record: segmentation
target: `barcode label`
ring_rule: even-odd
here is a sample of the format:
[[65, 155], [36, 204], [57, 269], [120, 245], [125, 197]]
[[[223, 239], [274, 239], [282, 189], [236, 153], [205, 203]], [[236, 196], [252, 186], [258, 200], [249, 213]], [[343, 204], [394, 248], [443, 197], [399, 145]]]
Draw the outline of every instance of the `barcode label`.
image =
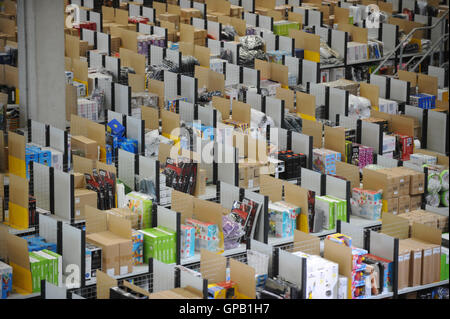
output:
[[440, 254], [440, 247], [437, 247], [433, 249], [433, 254]]
[[427, 249], [429, 250], [424, 250], [424, 256], [427, 257], [432, 255], [432, 249]]

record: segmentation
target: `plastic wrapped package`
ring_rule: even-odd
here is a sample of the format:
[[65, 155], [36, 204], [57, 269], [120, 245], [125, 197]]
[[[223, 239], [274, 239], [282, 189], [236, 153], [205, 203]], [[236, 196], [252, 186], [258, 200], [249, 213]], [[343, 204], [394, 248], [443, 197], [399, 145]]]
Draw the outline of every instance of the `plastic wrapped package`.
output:
[[427, 189], [428, 193], [433, 194], [437, 194], [441, 189], [441, 178], [438, 172], [432, 172], [428, 174], [428, 185]]
[[136, 190], [142, 194], [146, 194], [150, 196], [155, 200], [157, 198], [156, 193], [156, 189], [155, 184], [153, 180], [149, 178], [145, 178], [141, 176], [137, 175], [135, 176], [136, 186]]
[[105, 119], [105, 115], [106, 107], [105, 102], [106, 104], [106, 99], [104, 90], [98, 87], [93, 90], [90, 98], [91, 100], [96, 102], [98, 107], [98, 120], [100, 121], [104, 121]]
[[351, 94], [349, 96], [349, 108], [348, 113], [350, 117], [361, 119], [370, 117], [371, 103], [368, 99], [360, 96], [356, 96]]
[[321, 63], [326, 64], [338, 64], [343, 63], [343, 58], [339, 53], [328, 46], [325, 42], [321, 41], [320, 44], [320, 53]]
[[242, 225], [235, 219], [233, 214], [229, 214], [222, 217], [222, 224], [224, 240], [224, 250], [227, 250], [239, 247], [241, 237], [245, 234], [245, 232]]
[[127, 85], [128, 87], [128, 74], [136, 74], [135, 70], [133, 68], [129, 67], [121, 67], [120, 72], [119, 83], [123, 85]]
[[286, 129], [300, 133], [302, 132], [302, 119], [295, 114], [291, 113], [285, 113], [284, 121], [285, 127]]
[[238, 35], [234, 27], [230, 25], [226, 25], [222, 27], [221, 39], [224, 41], [234, 41], [235, 37], [236, 36]]
[[431, 206], [434, 207], [439, 207], [441, 200], [440, 195], [437, 193], [429, 193], [428, 195], [427, 193], [425, 200], [426, 200], [426, 204]]
[[266, 132], [267, 126], [274, 127], [275, 127], [275, 124], [272, 118], [263, 113], [255, 109], [251, 108], [251, 114], [250, 133], [253, 138], [266, 138]]
[[250, 68], [254, 68], [254, 59], [266, 60], [266, 55], [264, 51], [264, 41], [260, 36], [256, 35], [249, 35], [240, 38], [241, 47], [239, 49], [239, 64]]
[[173, 145], [174, 141], [170, 139], [163, 136], [159, 135], [159, 130], [153, 130], [145, 134], [145, 156], [148, 157], [157, 157], [159, 153], [159, 147], [160, 143], [168, 144], [169, 145]]
[[206, 89], [204, 88], [199, 92], [198, 97], [198, 101], [199, 103], [204, 102], [210, 102], [214, 96], [222, 96], [222, 92], [220, 91], [206, 91]]

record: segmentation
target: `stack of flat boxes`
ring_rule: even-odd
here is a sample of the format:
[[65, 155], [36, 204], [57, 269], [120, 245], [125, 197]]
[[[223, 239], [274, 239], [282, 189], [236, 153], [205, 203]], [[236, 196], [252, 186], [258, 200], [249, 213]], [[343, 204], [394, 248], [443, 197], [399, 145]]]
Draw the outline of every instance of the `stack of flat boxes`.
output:
[[167, 205], [171, 204], [172, 188], [166, 186], [166, 177], [164, 174], [160, 174], [160, 205]]

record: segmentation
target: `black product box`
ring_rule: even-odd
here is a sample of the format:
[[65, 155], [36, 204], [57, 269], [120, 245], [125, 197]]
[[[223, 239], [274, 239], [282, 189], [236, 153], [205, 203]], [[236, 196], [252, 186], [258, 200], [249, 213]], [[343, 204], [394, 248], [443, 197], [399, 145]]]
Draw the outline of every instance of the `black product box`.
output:
[[86, 255], [85, 253], [86, 261], [86, 270], [85, 279], [87, 280], [91, 280], [91, 279], [96, 277], [96, 271], [98, 270], [102, 270], [102, 249], [99, 247], [89, 243], [86, 243]]
[[294, 154], [293, 151], [289, 150], [287, 151], [281, 151], [277, 153], [278, 157], [278, 160], [283, 161], [285, 168], [284, 172], [280, 173], [279, 176], [280, 179], [289, 179], [296, 178], [300, 177], [300, 173], [301, 167], [306, 167], [306, 155], [301, 153]]
[[31, 196], [29, 196], [29, 202], [28, 206], [29, 216], [29, 225], [30, 227], [38, 224], [37, 218], [36, 205], [36, 201], [35, 197]]

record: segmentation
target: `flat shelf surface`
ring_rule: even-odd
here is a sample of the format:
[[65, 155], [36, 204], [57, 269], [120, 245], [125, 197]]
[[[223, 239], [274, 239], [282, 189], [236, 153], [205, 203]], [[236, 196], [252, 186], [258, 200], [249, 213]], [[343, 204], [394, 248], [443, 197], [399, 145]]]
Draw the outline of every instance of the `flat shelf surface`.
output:
[[[244, 253], [246, 250], [246, 245], [242, 243], [239, 247], [232, 249], [224, 251], [221, 255], [224, 256], [229, 256]], [[194, 256], [192, 257], [186, 258], [182, 258], [181, 261], [181, 265], [186, 265], [200, 262], [200, 252], [195, 252]]]
[[[130, 273], [124, 274], [122, 275], [112, 276], [112, 278], [117, 279], [121, 279], [134, 276], [141, 275], [147, 273], [149, 269], [147, 264], [145, 264], [143, 265], [133, 266], [133, 271]], [[92, 285], [96, 284], [96, 278], [92, 278], [92, 279], [86, 281], [86, 286]]]
[[269, 237], [268, 240], [268, 245], [273, 246], [277, 246], [286, 244], [291, 243], [293, 242], [294, 238], [295, 237], [292, 236], [283, 238]]
[[358, 226], [363, 228], [367, 228], [381, 225], [381, 220], [370, 220], [359, 217], [360, 216], [351, 215], [350, 218], [350, 224], [354, 226]]
[[14, 292], [6, 299], [28, 299], [37, 297], [41, 296], [41, 292], [35, 293], [24, 295], [18, 293], [14, 293]]
[[393, 293], [391, 292], [385, 292], [387, 293], [382, 293], [377, 295], [371, 296], [367, 298], [364, 299], [383, 299], [393, 297]]
[[442, 281], [429, 284], [419, 286], [409, 287], [399, 290], [398, 293], [399, 295], [422, 290], [425, 289], [436, 287], [443, 285], [449, 284], [449, 280], [446, 280]]
[[206, 200], [213, 199], [217, 197], [217, 190], [216, 185], [207, 185], [205, 190], [205, 194], [198, 196], [199, 199]]
[[447, 207], [435, 207], [428, 205], [426, 205], [425, 210], [436, 213], [440, 215], [447, 216], [449, 216], [449, 208]]

